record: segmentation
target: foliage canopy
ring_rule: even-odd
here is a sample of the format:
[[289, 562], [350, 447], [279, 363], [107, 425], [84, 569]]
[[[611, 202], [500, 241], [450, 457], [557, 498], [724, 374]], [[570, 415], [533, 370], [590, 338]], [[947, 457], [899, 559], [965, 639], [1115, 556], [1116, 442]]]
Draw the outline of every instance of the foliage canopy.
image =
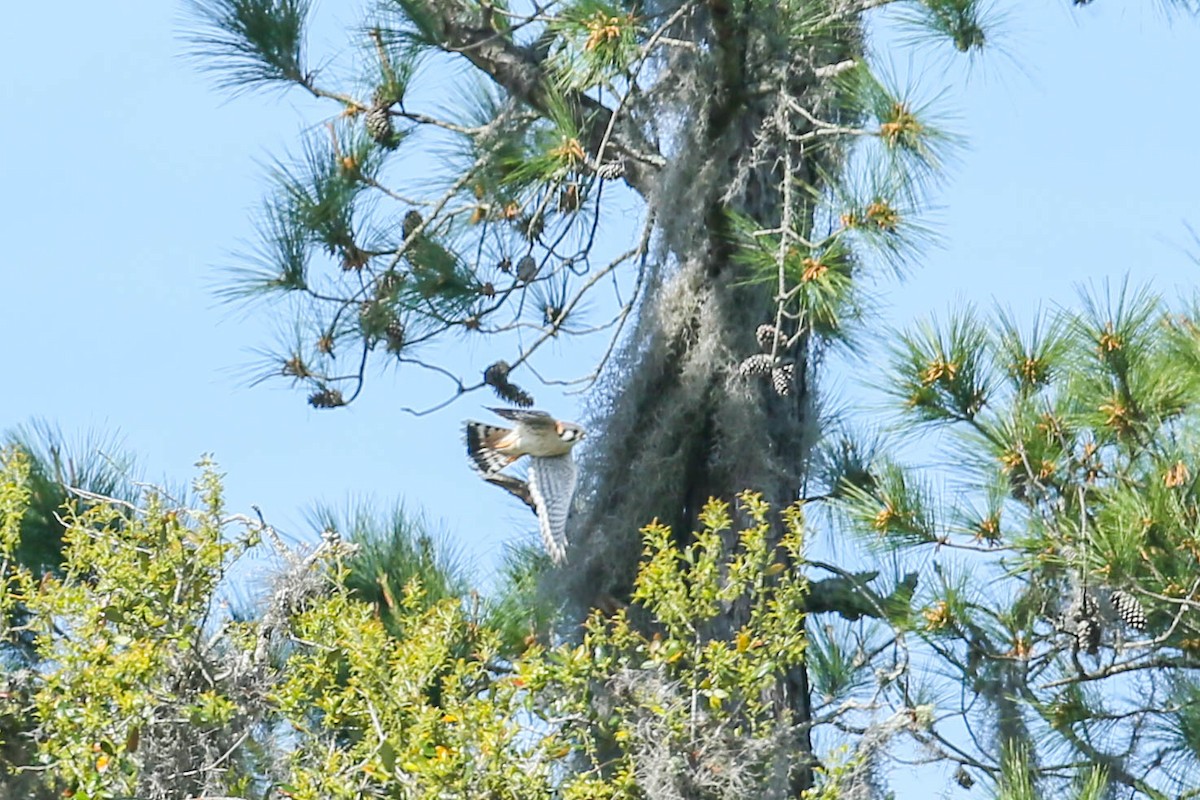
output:
[[[695, 543], [682, 552], [660, 524], [644, 530], [645, 556], [634, 604], [610, 616], [595, 612], [578, 641], [547, 645], [530, 638], [515, 652], [467, 597], [429, 598], [417, 576], [397, 595], [366, 601], [348, 583], [347, 559], [355, 558], [355, 546], [332, 534], [308, 554], [282, 550], [285, 568], [261, 615], [249, 621], [223, 611], [222, 582], [232, 564], [264, 540], [283, 547], [269, 526], [224, 511], [220, 475], [205, 461], [194, 488], [202, 506], [190, 510], [151, 490], [136, 503], [115, 500], [66, 514], [63, 574], [41, 578], [11, 559], [30, 496], [30, 461], [19, 449], [4, 451], [0, 483], [0, 561], [4, 566], [4, 611], [20, 602], [29, 612], [20, 627], [34, 634], [41, 666], [11, 674], [3, 711], [29, 721], [30, 759], [6, 768], [41, 771], [46, 785], [86, 800], [214, 795], [260, 796], [264, 790], [295, 798], [428, 797], [645, 797], [696, 784], [710, 796], [735, 797], [772, 782], [785, 786], [793, 732], [779, 727], [769, 707], [773, 674], [800, 665], [806, 649], [803, 621], [807, 581], [790, 567], [803, 559], [802, 521], [798, 507], [783, 511], [789, 533], [777, 547], [767, 544], [769, 508], [752, 493], [740, 498], [755, 525], [735, 532], [727, 504], [710, 504]], [[731, 637], [717, 636], [723, 606], [745, 605], [748, 622]]]

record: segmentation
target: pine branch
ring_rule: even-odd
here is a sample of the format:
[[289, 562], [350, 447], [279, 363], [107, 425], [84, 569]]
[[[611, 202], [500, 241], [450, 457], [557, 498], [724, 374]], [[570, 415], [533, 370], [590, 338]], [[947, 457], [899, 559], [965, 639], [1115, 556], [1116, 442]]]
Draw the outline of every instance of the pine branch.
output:
[[[510, 37], [471, 24], [479, 16], [474, 6], [461, 0], [441, 0], [424, 4], [427, 13], [435, 15], [443, 38], [439, 45], [447, 51], [460, 54], [495, 80], [515, 97], [547, 116], [552, 112], [552, 94], [544, 56], [533, 47], [516, 45]], [[611, 147], [628, 159], [624, 179], [644, 197], [648, 197], [656, 175], [666, 162], [656, 146], [626, 118], [614, 120], [614, 111], [601, 102], [581, 92], [567, 92], [565, 98], [568, 107], [578, 109], [576, 123], [583, 132], [588, 152], [599, 152], [608, 130], [612, 129]]]
[[290, 83], [308, 84], [311, 78], [306, 71], [304, 57], [304, 29], [311, 7], [310, 0], [189, 0], [190, 6], [202, 28], [190, 37], [195, 47], [193, 55], [203, 58], [203, 68], [224, 74], [223, 85], [235, 89], [251, 88], [259, 84]]

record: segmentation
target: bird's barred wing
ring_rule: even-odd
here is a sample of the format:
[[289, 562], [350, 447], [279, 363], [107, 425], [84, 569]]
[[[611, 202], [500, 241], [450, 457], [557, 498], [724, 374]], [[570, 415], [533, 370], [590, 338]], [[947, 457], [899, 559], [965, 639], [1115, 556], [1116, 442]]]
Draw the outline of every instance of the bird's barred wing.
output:
[[538, 508], [533, 499], [527, 482], [519, 478], [501, 473], [484, 475], [484, 480], [505, 490], [524, 503], [537, 515]]
[[555, 424], [554, 418], [546, 412], [542, 411], [506, 408], [491, 408], [490, 410], [502, 417], [511, 421], [536, 427], [542, 426], [551, 427]]
[[548, 553], [557, 565], [566, 561], [566, 524], [576, 483], [576, 467], [571, 456], [567, 455], [554, 457], [531, 457], [528, 475], [528, 485], [538, 517], [541, 536]]
[[465, 426], [465, 436], [468, 455], [474, 467], [486, 477], [495, 473], [514, 461], [517, 457], [496, 449], [504, 446], [512, 431], [507, 429], [469, 420]]

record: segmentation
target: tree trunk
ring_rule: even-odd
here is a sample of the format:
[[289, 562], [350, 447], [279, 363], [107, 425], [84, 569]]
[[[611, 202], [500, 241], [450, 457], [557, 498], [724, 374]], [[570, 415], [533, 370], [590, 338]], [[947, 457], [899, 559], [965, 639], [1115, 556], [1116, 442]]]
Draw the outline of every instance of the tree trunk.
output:
[[[620, 360], [607, 379], [594, 442], [585, 458], [583, 496], [587, 508], [573, 537], [582, 543], [568, 576], [577, 600], [590, 606], [603, 594], [627, 599], [641, 550], [638, 529], [655, 519], [670, 524], [681, 538], [696, 530], [699, 511], [711, 497], [731, 502], [745, 488], [760, 492], [778, 510], [800, 497], [813, 445], [819, 436], [813, 373], [819, 342], [805, 334], [786, 356], [795, 361], [795, 380], [787, 397], [774, 392], [769, 378], [742, 378], [736, 366], [758, 350], [756, 326], [776, 322], [776, 285], [748, 285], [746, 269], [735, 261], [735, 245], [729, 222], [731, 212], [753, 219], [761, 229], [779, 228], [786, 217], [803, 237], [811, 230], [814, 209], [808, 194], [785, 214], [785, 182], [819, 187], [821, 174], [836, 173], [838, 154], [827, 150], [817, 157], [783, 138], [767, 142], [780, 96], [788, 95], [812, 109], [827, 104], [830, 93], [784, 51], [773, 61], [745, 44], [759, 39], [743, 30], [723, 30], [729, 20], [711, 3], [711, 40], [718, 46], [719, 81], [710, 100], [685, 128], [693, 128], [651, 206], [658, 209], [665, 249], [658, 271], [640, 309], [638, 324]], [[782, 721], [795, 725], [799, 739], [790, 782], [794, 796], [812, 785], [814, 760], [807, 724], [811, 716], [808, 676], [802, 668], [780, 676], [772, 699]], [[756, 97], [748, 88], [781, 72], [787, 73], [769, 98]], [[715, 635], [729, 635], [745, 622], [742, 610], [733, 608]], [[846, 49], [857, 45], [857, 32], [847, 36]]]
[[[698, 512], [711, 497], [730, 501], [744, 488], [759, 491], [778, 510], [799, 497], [817, 430], [813, 367], [821, 343], [806, 332], [784, 356], [794, 361], [794, 378], [787, 396], [774, 392], [770, 380], [741, 378], [736, 365], [758, 350], [755, 328], [777, 320], [776, 283], [750, 285], [745, 267], [737, 262], [730, 215], [748, 218], [763, 230], [788, 228], [806, 238], [813, 225], [814, 199], [804, 190], [821, 186], [821, 175], [839, 172], [840, 148], [797, 141], [809, 123], [792, 104], [830, 120], [838, 119], [837, 89], [819, 70], [861, 56], [862, 44], [857, 12], [837, 3], [770, 0], [706, 0], [687, 10], [680, 3], [648, 2], [638, 8], [647, 21], [678, 20], [669, 36], [693, 43], [693, 48], [667, 48], [646, 91], [615, 115], [588, 96], [575, 97], [590, 148], [613, 133], [609, 152], [626, 158], [626, 182], [643, 196], [656, 222], [659, 248], [630, 338], [604, 380], [579, 493], [587, 509], [573, 521], [571, 566], [555, 573], [556, 587], [588, 609], [607, 596], [627, 598], [641, 553], [638, 529], [657, 518], [685, 537], [696, 528]], [[450, 43], [514, 95], [537, 108], [545, 105], [540, 51], [480, 33], [480, 27], [462, 22], [476, 13], [460, 0], [437, 6]], [[791, 784], [794, 794], [812, 785], [809, 686], [804, 670], [781, 676], [772, 697], [781, 719], [800, 731]], [[726, 635], [742, 626], [744, 611], [733, 607], [714, 635]]]

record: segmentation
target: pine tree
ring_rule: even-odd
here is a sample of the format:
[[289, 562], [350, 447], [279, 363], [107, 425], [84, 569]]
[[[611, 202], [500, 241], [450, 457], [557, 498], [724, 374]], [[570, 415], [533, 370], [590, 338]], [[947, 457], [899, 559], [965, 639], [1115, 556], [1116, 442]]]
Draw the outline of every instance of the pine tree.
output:
[[[309, 140], [296, 164], [281, 163], [263, 217], [263, 263], [227, 288], [230, 297], [289, 296], [303, 309], [296, 335], [266, 364], [265, 373], [303, 386], [314, 408], [337, 408], [360, 397], [371, 361], [426, 367], [449, 382], [446, 401], [482, 389], [521, 406], [533, 403], [534, 366], [549, 342], [594, 334], [611, 336], [601, 363], [585, 366], [578, 383], [596, 387], [593, 447], [586, 453], [570, 568], [558, 577], [579, 605], [629, 598], [639, 550], [634, 532], [656, 517], [680, 535], [696, 530], [705, 503], [752, 486], [780, 509], [807, 493], [832, 498], [863, 478], [867, 451], [827, 436], [816, 387], [821, 357], [844, 340], [864, 314], [862, 283], [875, 270], [900, 268], [921, 240], [921, 187], [937, 173], [955, 139], [937, 125], [936, 110], [874, 68], [864, 43], [865, 15], [888, 1], [798, 0], [564, 0], [533, 8], [483, 0], [388, 0], [359, 29], [358, 85], [338, 86], [332, 68], [314, 69], [306, 48], [307, 0], [194, 0], [203, 24], [197, 50], [234, 88], [291, 85], [329, 102], [337, 117]], [[919, 28], [972, 56], [989, 45], [989, 14], [978, 0], [901, 2]], [[797, 793], [815, 782], [810, 675], [798, 668], [779, 678], [771, 694], [779, 716], [803, 730], [791, 779]], [[810, 604], [850, 618], [869, 617], [898, 624], [903, 615], [880, 604], [890, 592], [840, 572], [814, 584]], [[445, 114], [423, 92], [430, 64], [468, 65], [485, 86]], [[644, 216], [624, 248], [598, 248], [597, 224], [611, 196], [636, 195]], [[486, 354], [473, 375], [429, 347], [458, 337], [475, 339]], [[419, 170], [420, 156], [436, 145], [451, 176], [439, 186]], [[744, 622], [742, 610], [730, 607], [711, 635], [731, 638]], [[613, 312], [599, 321], [584, 318], [585, 304]]]
[[[816, 432], [812, 366], [860, 314], [859, 285], [869, 270], [900, 264], [917, 235], [921, 182], [937, 171], [951, 138], [938, 128], [932, 109], [872, 70], [861, 39], [865, 5], [817, 0], [765, 4], [572, 0], [529, 11], [476, 0], [386, 2], [361, 29], [358, 86], [331, 86], [333, 70], [313, 71], [305, 44], [310, 5], [302, 0], [199, 0], [197, 52], [235, 88], [291, 84], [330, 102], [338, 117], [309, 140], [298, 163], [280, 163], [264, 214], [262, 261], [226, 288], [231, 298], [290, 295], [305, 309], [295, 337], [269, 363], [265, 372], [303, 386], [313, 404], [326, 409], [355, 402], [372, 359], [428, 366], [450, 379], [449, 398], [480, 389], [525, 405], [538, 374], [529, 369], [549, 341], [583, 335], [611, 335], [603, 363], [584, 366], [584, 384], [603, 382], [596, 396], [598, 440], [584, 492], [596, 514], [579, 525], [579, 542], [602, 529], [632, 531], [656, 516], [688, 531], [705, 500], [755, 485], [783, 505], [797, 497]], [[439, 117], [416, 68], [420, 57], [440, 66], [468, 64], [490, 81]], [[624, 189], [640, 198], [645, 216], [619, 253], [596, 245], [598, 216]], [[978, 50], [985, 43], [980, 9], [964, 3], [926, 16], [932, 30]], [[592, 539], [605, 589], [620, 589], [632, 575], [629, 541]], [[473, 377], [426, 345], [457, 336], [477, 338], [491, 354]], [[453, 147], [441, 160], [453, 176], [441, 186], [406, 169], [436, 143]], [[583, 319], [584, 299], [611, 314], [606, 320]], [[777, 334], [765, 349], [757, 340], [764, 325]], [[622, 485], [630, 472], [645, 476], [635, 491]], [[618, 289], [607, 301], [596, 296], [609, 285]]]
[[73, 441], [57, 427], [41, 419], [12, 429], [0, 437], [3, 446], [21, 448], [30, 458], [31, 482], [33, 489], [30, 508], [23, 517], [20, 546], [16, 552], [19, 561], [38, 573], [57, 571], [61, 565], [62, 534], [65, 527], [59, 514], [69, 498], [85, 499], [88, 494], [127, 499], [133, 496], [137, 475], [134, 460], [116, 437], [92, 432]]
[[966, 703], [946, 713], [930, 733], [942, 741], [964, 725], [974, 732], [970, 745], [955, 739], [965, 772], [1006, 770], [997, 755], [1019, 745], [1046, 796], [1061, 796], [1065, 764], [1081, 761], [1103, 766], [1111, 782], [1140, 797], [1188, 796], [1200, 789], [1196, 705], [1200, 692], [1189, 673], [1200, 665], [1200, 618], [1196, 614], [1200, 550], [1195, 537], [1200, 510], [1195, 454], [1200, 444], [1200, 305], [1174, 309], [1149, 292], [1123, 288], [1084, 295], [1082, 310], [1045, 314], [1019, 322], [1005, 313], [986, 320], [968, 309], [897, 336], [890, 389], [908, 432], [945, 429], [942, 469], [952, 474], [944, 496], [931, 489], [942, 478], [880, 459], [874, 465], [875, 480], [848, 491], [844, 509], [870, 540], [911, 554], [932, 568], [935, 580], [923, 580], [914, 603], [924, 609], [920, 631], [935, 671], [972, 688]]
[[[63, 567], [63, 537], [67, 527], [64, 516], [67, 503], [86, 508], [97, 497], [133, 499], [136, 474], [135, 461], [116, 437], [93, 432], [73, 439], [48, 421], [36, 420], [7, 431], [0, 439], [0, 449], [18, 448], [27, 458], [27, 502], [16, 533], [16, 545], [11, 551], [14, 561], [42, 579], [61, 574]], [[32, 631], [21, 630], [0, 642], [0, 662], [7, 674], [0, 692], [10, 699], [10, 707], [0, 711], [0, 764], [25, 763], [29, 756], [32, 719], [11, 709], [24, 694], [18, 676], [39, 662]], [[4, 785], [14, 797], [34, 799], [55, 796], [32, 775], [6, 776]], [[4, 607], [4, 626], [18, 628], [28, 620], [29, 610], [24, 604], [14, 604]]]

